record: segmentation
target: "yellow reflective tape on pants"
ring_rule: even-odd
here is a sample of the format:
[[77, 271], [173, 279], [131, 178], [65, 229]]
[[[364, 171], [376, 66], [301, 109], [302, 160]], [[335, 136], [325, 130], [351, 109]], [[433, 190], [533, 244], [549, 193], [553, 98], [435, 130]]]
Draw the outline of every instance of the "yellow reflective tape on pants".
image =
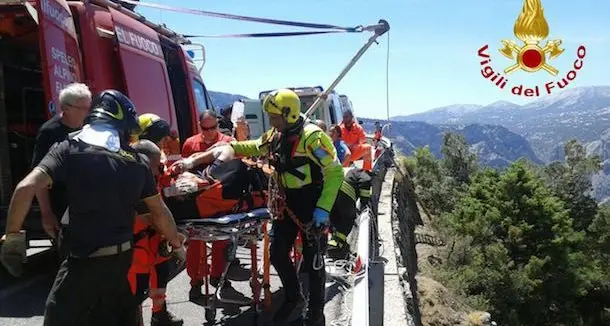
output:
[[340, 232], [334, 232], [333, 235], [333, 237], [337, 238], [343, 241], [346, 241], [347, 236], [344, 234]]
[[356, 192], [354, 188], [349, 184], [347, 182], [343, 182], [341, 185], [340, 190], [350, 197], [352, 200], [356, 201]]
[[371, 196], [371, 190], [369, 189], [360, 189], [359, 192], [359, 196], [365, 198], [367, 198]]

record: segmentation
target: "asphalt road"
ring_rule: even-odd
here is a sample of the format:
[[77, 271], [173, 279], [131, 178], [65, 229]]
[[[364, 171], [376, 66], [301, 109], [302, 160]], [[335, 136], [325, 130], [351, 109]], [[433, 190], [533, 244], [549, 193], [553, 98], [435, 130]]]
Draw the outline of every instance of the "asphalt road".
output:
[[[29, 256], [25, 269], [25, 274], [20, 278], [15, 278], [9, 275], [4, 269], [0, 267], [0, 325], [15, 326], [37, 326], [42, 324], [45, 300], [53, 281], [58, 264], [55, 252], [51, 250]], [[168, 307], [176, 315], [184, 319], [184, 325], [203, 325], [205, 321], [204, 314], [205, 310], [201, 303], [193, 303], [188, 300], [189, 278], [184, 270], [178, 267], [177, 273], [168, 286]], [[344, 277], [333, 277], [339, 270], [330, 263], [327, 267], [327, 271], [332, 272], [327, 279], [327, 303], [325, 311], [327, 318], [327, 325], [348, 325], [345, 320], [350, 316], [346, 308], [351, 306], [351, 299], [349, 291], [349, 278], [345, 284]], [[262, 313], [258, 314], [252, 306], [239, 306], [228, 304], [219, 304], [216, 318], [217, 322], [211, 325], [263, 325], [270, 318], [270, 314]], [[233, 288], [243, 296], [250, 298], [252, 294], [249, 284], [251, 258], [248, 250], [240, 248], [237, 255], [242, 265], [231, 269], [229, 275]], [[271, 278], [272, 301], [275, 310], [281, 301], [283, 296], [280, 289], [280, 280], [272, 269]], [[145, 325], [150, 325], [150, 315], [151, 303], [148, 299], [143, 306]], [[238, 294], [233, 293], [230, 297], [234, 297]]]
[[52, 283], [59, 264], [56, 253], [49, 249], [49, 243], [43, 243], [40, 248], [29, 249], [27, 266], [22, 277], [18, 278], [12, 277], [4, 268], [0, 268], [0, 325], [42, 325], [45, 300]]

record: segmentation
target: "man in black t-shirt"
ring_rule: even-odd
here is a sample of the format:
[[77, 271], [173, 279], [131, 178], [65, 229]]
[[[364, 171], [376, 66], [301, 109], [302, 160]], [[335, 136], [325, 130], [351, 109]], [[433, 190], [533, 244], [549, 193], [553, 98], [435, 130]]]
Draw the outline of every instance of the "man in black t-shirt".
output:
[[0, 261], [12, 275], [19, 276], [22, 272], [21, 262], [25, 255], [25, 236], [20, 230], [36, 190], [50, 187], [56, 182], [63, 182], [66, 186], [68, 203], [67, 226], [71, 237], [67, 245], [68, 255], [61, 265], [46, 302], [44, 326], [117, 325], [133, 326], [137, 324], [137, 303], [131, 291], [127, 276], [132, 262], [132, 234], [136, 208], [142, 201], [151, 212], [152, 223], [170, 243], [179, 259], [184, 260], [183, 238], [178, 233], [171, 213], [158, 194], [152, 172], [145, 159], [128, 146], [130, 135], [139, 128], [133, 103], [123, 94], [114, 90], [108, 90], [101, 93], [92, 103], [93, 109], [82, 130], [56, 146], [45, 156], [37, 167], [17, 185], [10, 204], [6, 229], [5, 241], [0, 251]]
[[[61, 113], [53, 117], [42, 125], [38, 132], [35, 145], [32, 162], [32, 167], [37, 166], [45, 155], [48, 153], [52, 146], [66, 139], [69, 133], [76, 131], [81, 128], [84, 120], [89, 113], [92, 99], [92, 95], [87, 85], [80, 83], [73, 83], [61, 90], [59, 94], [59, 99], [61, 107]], [[52, 190], [42, 189], [37, 192], [36, 196], [40, 207], [42, 224], [45, 231], [51, 238], [56, 238], [59, 224], [58, 223], [67, 207], [67, 202], [65, 185], [60, 182], [56, 182]]]

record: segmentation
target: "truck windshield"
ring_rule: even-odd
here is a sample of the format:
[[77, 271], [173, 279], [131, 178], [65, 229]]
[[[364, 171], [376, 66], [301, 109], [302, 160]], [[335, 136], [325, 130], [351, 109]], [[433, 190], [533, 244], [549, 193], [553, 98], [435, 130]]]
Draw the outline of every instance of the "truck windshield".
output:
[[[317, 97], [317, 95], [307, 95], [303, 96], [303, 95], [299, 97], [301, 101], [301, 113], [305, 113], [308, 109], [314, 102]], [[313, 120], [319, 119], [323, 119], [323, 115], [321, 113], [324, 106], [324, 103], [320, 105], [319, 104], [318, 109], [309, 117]]]
[[309, 95], [305, 96], [300, 96], [301, 106], [301, 112], [304, 113], [306, 112], [309, 107], [313, 104], [317, 96], [315, 95]]
[[205, 88], [203, 84], [194, 78], [192, 82], [197, 108], [198, 113], [201, 113], [206, 110], [210, 109], [211, 105], [208, 104]]

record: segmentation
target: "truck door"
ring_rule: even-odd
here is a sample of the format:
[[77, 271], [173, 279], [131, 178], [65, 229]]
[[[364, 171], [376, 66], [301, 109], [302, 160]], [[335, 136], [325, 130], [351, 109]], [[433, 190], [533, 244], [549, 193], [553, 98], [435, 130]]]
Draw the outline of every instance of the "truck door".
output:
[[208, 94], [199, 72], [191, 58], [186, 55], [183, 49], [180, 54], [183, 61], [186, 65], [187, 76], [188, 80], [185, 87], [187, 88], [192, 110], [191, 112], [192, 120], [192, 131], [191, 135], [199, 132], [198, 115], [205, 110], [213, 109], [213, 105], [212, 105]]
[[35, 0], [39, 30], [39, 37], [45, 100], [48, 104], [47, 117], [49, 118], [60, 112], [59, 93], [66, 85], [83, 80], [83, 71], [80, 51], [77, 36], [73, 19], [67, 3], [63, 0]]
[[136, 106], [138, 114], [147, 113], [154, 113], [169, 122], [172, 131], [178, 131], [177, 121], [174, 109], [174, 104], [164, 56], [157, 33], [152, 29], [113, 9], [109, 8], [113, 23], [118, 50], [126, 92]]

